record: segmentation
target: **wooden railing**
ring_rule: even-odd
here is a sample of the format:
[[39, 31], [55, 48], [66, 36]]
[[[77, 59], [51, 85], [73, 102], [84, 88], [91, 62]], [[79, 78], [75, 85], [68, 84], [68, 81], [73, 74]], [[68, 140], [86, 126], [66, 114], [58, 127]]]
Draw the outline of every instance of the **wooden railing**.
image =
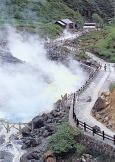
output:
[[93, 127], [84, 122], [79, 120], [76, 115], [75, 110], [75, 103], [76, 99], [76, 95], [74, 92], [73, 103], [73, 113], [72, 113], [75, 124], [76, 122], [76, 127], [80, 127], [79, 126], [83, 128], [84, 131], [87, 131], [88, 130], [92, 132], [93, 136], [96, 134], [97, 135], [101, 137], [102, 137], [103, 140], [107, 139], [113, 142], [115, 146], [115, 134], [113, 137], [109, 135], [107, 135], [104, 131], [100, 132], [102, 131], [96, 129], [96, 127]]
[[32, 132], [34, 131], [33, 120], [32, 121], [32, 125], [30, 126], [29, 127], [28, 123], [24, 123], [20, 122], [16, 123], [12, 123], [4, 120], [0, 120], [0, 125], [2, 126], [6, 129], [6, 133], [10, 133], [8, 132], [12, 130], [10, 129], [14, 129], [13, 128], [17, 130], [18, 130], [20, 136], [21, 134], [22, 136], [22, 128], [25, 127], [29, 128]]

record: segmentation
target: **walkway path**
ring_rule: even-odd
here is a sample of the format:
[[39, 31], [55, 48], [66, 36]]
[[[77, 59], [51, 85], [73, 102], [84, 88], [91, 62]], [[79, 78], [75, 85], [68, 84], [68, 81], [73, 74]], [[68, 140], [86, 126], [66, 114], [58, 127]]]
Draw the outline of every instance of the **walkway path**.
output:
[[[101, 131], [103, 131], [107, 134], [111, 136], [115, 135], [115, 132], [114, 132], [110, 130], [102, 124], [96, 120], [96, 119], [92, 117], [90, 113], [92, 108], [98, 97], [100, 93], [100, 92], [108, 90], [108, 85], [109, 87], [110, 82], [108, 82], [109, 78], [111, 79], [111, 78], [115, 80], [115, 74], [112, 62], [111, 65], [111, 71], [107, 70], [105, 73], [104, 68], [103, 68], [106, 63], [108, 66], [108, 63], [99, 58], [88, 52], [85, 53], [87, 54], [92, 58], [102, 65], [102, 67], [95, 78], [92, 80], [88, 88], [83, 92], [82, 93], [79, 98], [79, 101], [76, 101], [75, 106], [75, 112], [78, 119], [82, 121], [87, 123], [87, 124], [91, 126], [95, 126], [96, 125], [100, 127]], [[75, 125], [72, 115], [72, 108], [70, 109], [69, 120], [70, 124], [74, 127], [76, 127], [76, 123]], [[88, 96], [92, 97], [91, 98], [91, 102], [87, 102]], [[91, 134], [88, 135], [92, 136]], [[106, 87], [103, 86], [105, 85]], [[106, 142], [108, 141], [103, 141]], [[106, 82], [106, 86], [105, 84]], [[109, 142], [110, 144], [110, 141]]]

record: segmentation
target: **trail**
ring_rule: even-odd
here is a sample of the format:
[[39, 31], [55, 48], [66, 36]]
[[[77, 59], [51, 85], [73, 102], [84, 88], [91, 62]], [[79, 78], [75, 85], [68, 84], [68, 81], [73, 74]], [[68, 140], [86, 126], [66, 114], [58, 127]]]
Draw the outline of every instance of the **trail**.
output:
[[[92, 80], [89, 86], [80, 96], [79, 101], [76, 101], [75, 105], [75, 112], [78, 119], [82, 121], [87, 123], [88, 125], [92, 126], [92, 127], [96, 125], [100, 127], [101, 131], [103, 131], [107, 134], [111, 136], [115, 135], [115, 132], [112, 131], [99, 122], [94, 118], [92, 116], [90, 113], [91, 113], [91, 110], [96, 101], [99, 96], [99, 95], [105, 88], [105, 91], [109, 89], [108, 88], [106, 85], [104, 88], [104, 85], [110, 76], [111, 77], [114, 79], [115, 79], [114, 74], [115, 76], [115, 72], [113, 67], [113, 63], [109, 63], [95, 56], [89, 52], [86, 52], [87, 56], [88, 55], [94, 60], [99, 63], [102, 67], [99, 71], [97, 76]], [[75, 125], [72, 115], [72, 106], [70, 110], [69, 119], [70, 125], [73, 125], [71, 126], [76, 127], [76, 123]], [[105, 73], [104, 67], [105, 63], [106, 65], [110, 64], [111, 68], [111, 72], [108, 68]], [[89, 95], [91, 98], [91, 102], [86, 102], [86, 99]], [[103, 141], [102, 137], [96, 137], [96, 136], [93, 138], [99, 138], [97, 139]], [[110, 145], [110, 141], [105, 140], [104, 142], [109, 143]], [[86, 134], [89, 134], [87, 135], [92, 136], [92, 134], [87, 132]], [[112, 142], [111, 145], [115, 147]]]

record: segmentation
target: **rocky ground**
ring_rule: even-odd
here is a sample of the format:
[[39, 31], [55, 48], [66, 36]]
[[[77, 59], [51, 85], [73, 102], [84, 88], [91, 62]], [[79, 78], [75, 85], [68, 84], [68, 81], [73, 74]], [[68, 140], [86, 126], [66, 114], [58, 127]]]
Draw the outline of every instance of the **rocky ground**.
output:
[[96, 101], [92, 110], [92, 115], [100, 122], [108, 128], [113, 131], [115, 131], [115, 96], [114, 98], [115, 94], [115, 91], [114, 91], [111, 93], [108, 91], [104, 92], [102, 92], [100, 96], [101, 97], [98, 97], [97, 101]]

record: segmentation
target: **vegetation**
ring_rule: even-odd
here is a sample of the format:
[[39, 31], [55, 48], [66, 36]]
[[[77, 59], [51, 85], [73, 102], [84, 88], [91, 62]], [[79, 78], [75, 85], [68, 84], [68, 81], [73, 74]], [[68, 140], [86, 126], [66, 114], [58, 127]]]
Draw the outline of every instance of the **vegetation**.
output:
[[109, 87], [109, 91], [112, 92], [115, 90], [115, 83], [111, 83]]
[[94, 53], [98, 56], [109, 62], [113, 62], [114, 64], [115, 60], [115, 42], [114, 44], [115, 40], [115, 28], [113, 27], [111, 27], [107, 29], [107, 34], [103, 37], [105, 38], [101, 40], [96, 43], [95, 45], [91, 46]]
[[[93, 53], [99, 57], [105, 60], [105, 61], [115, 63], [115, 42], [114, 44], [115, 40], [115, 26], [107, 26], [109, 27], [105, 27], [104, 29], [92, 31], [89, 32], [74, 40], [74, 46], [76, 43], [76, 48], [80, 48], [84, 50], [87, 50]], [[83, 54], [83, 51], [82, 52]], [[77, 55], [76, 56], [77, 58]]]
[[104, 22], [102, 18], [97, 14], [94, 13], [92, 16], [92, 21], [96, 23], [96, 27], [99, 28], [97, 27], [102, 28], [104, 23]]
[[74, 57], [75, 60], [76, 58], [76, 60], [84, 62], [86, 60], [91, 58], [86, 54], [85, 53], [83, 50], [80, 50], [78, 53], [78, 50]]
[[78, 129], [77, 130], [73, 130], [73, 128], [68, 124], [70, 123], [63, 123], [60, 129], [53, 135], [51, 137], [49, 141], [49, 145], [51, 148], [53, 152], [54, 153], [59, 156], [63, 156], [66, 153], [75, 152], [75, 151], [80, 155], [85, 149], [85, 147], [81, 144], [76, 142], [75, 137], [76, 136], [82, 132]]
[[102, 20], [103, 18], [104, 22], [109, 18], [114, 17], [114, 4], [112, 0], [103, 0], [99, 1], [93, 0], [77, 0], [79, 1], [73, 0], [74, 1], [68, 0], [19, 0], [1, 0], [0, 13], [0, 20], [1, 24], [0, 28], [4, 26], [4, 24], [10, 24], [17, 27], [22, 30], [22, 29], [26, 29], [28, 31], [32, 32], [39, 33], [44, 37], [50, 37], [54, 38], [58, 36], [62, 29], [58, 26], [53, 24], [46, 24], [54, 20], [58, 20], [67, 18], [71, 20], [79, 23], [82, 24], [86, 21], [92, 21], [92, 15], [94, 14], [98, 14], [99, 19], [99, 23], [103, 21]]

